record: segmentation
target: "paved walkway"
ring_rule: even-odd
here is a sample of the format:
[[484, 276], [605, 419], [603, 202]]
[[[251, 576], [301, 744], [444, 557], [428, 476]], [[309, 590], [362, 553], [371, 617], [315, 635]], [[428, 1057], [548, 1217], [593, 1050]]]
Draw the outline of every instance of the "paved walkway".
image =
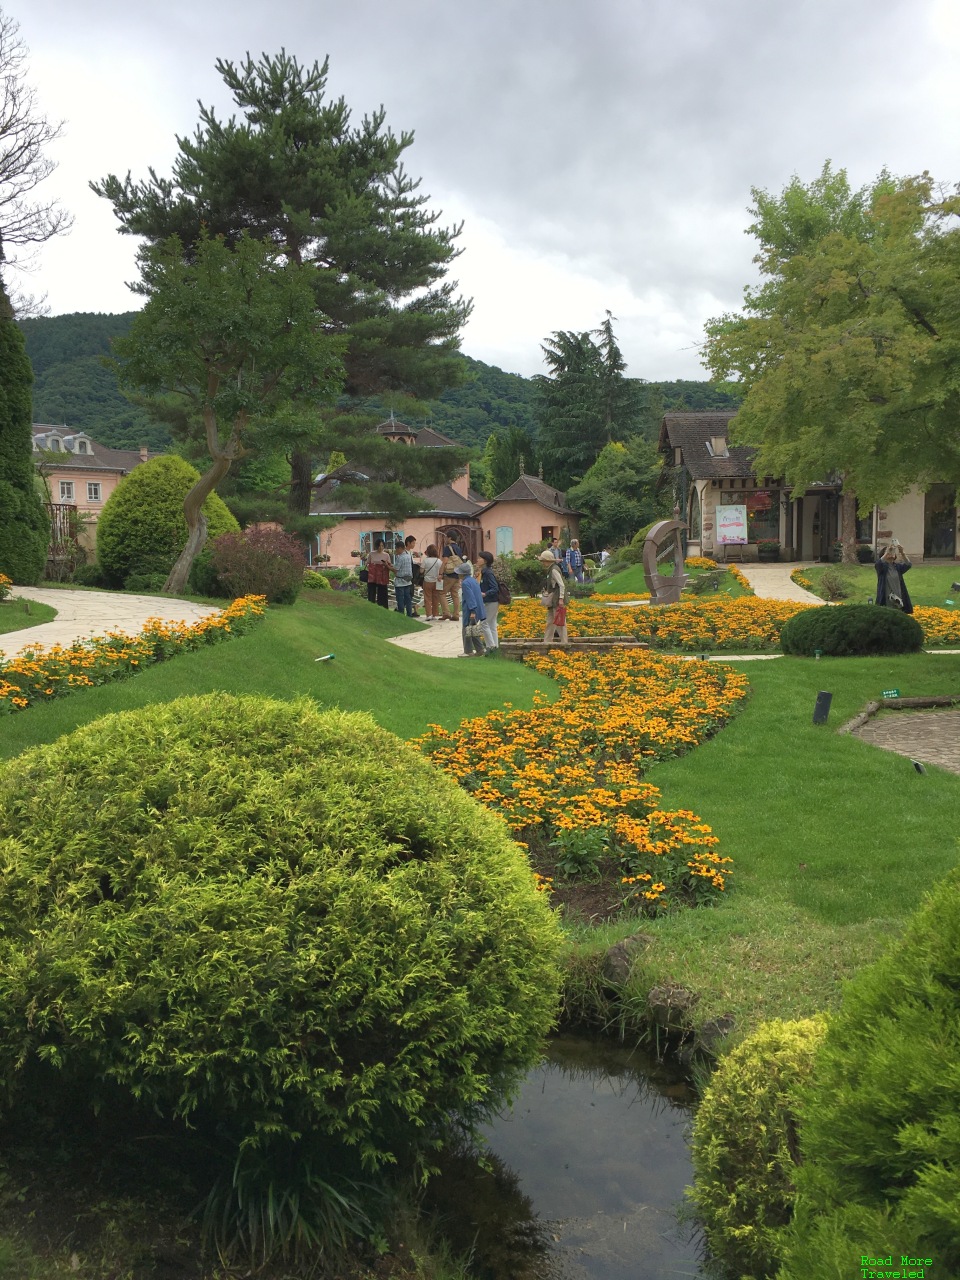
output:
[[854, 732], [856, 736], [874, 745], [924, 763], [934, 764], [960, 775], [960, 710], [930, 710], [917, 712], [893, 711], [877, 714]]
[[195, 621], [206, 615], [218, 612], [216, 607], [162, 597], [40, 587], [14, 588], [11, 595], [48, 604], [59, 612], [52, 622], [0, 635], [0, 657], [10, 657], [23, 650], [39, 645], [47, 647], [57, 644], [68, 646], [82, 640], [111, 631], [121, 631], [135, 636], [150, 617], [160, 617], [167, 621]]

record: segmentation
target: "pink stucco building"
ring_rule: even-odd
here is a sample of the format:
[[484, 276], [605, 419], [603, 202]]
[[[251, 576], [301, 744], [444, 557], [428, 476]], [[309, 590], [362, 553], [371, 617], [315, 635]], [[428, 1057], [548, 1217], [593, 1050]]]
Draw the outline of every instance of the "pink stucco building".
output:
[[[310, 514], [341, 516], [341, 523], [317, 536], [311, 559], [322, 559], [332, 567], [356, 565], [381, 537], [390, 549], [412, 534], [421, 553], [432, 543], [440, 549], [445, 542], [456, 542], [473, 561], [482, 549], [497, 554], [520, 554], [529, 545], [554, 536], [563, 539], [579, 536], [579, 515], [566, 504], [566, 495], [533, 476], [522, 475], [506, 490], [490, 502], [470, 489], [469, 465], [454, 481], [419, 490], [426, 508], [399, 526], [392, 526], [381, 512], [344, 510], [335, 499], [340, 476], [352, 472], [350, 463], [318, 479]], [[381, 424], [376, 430], [400, 447], [450, 447], [457, 443], [428, 427], [417, 430], [392, 420]]]
[[32, 424], [34, 460], [48, 487], [50, 503], [53, 509], [55, 533], [57, 510], [74, 508], [90, 518], [83, 540], [91, 550], [95, 544], [96, 523], [106, 501], [122, 478], [150, 456], [145, 446], [137, 450], [113, 449], [95, 442], [87, 433], [60, 426]]

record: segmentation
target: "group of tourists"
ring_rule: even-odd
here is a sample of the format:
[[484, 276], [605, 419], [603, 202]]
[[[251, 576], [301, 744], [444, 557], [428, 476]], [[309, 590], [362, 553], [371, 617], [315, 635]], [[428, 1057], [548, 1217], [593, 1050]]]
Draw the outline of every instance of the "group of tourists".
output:
[[[368, 601], [388, 608], [388, 585], [393, 577], [397, 611], [414, 618], [423, 617], [426, 622], [462, 621], [464, 655], [478, 656], [499, 648], [497, 617], [500, 604], [510, 602], [509, 589], [496, 578], [492, 569], [494, 558], [489, 551], [480, 551], [476, 567], [456, 544], [445, 544], [441, 550], [434, 544], [429, 545], [422, 557], [416, 551], [416, 539], [411, 535], [405, 539], [403, 548], [390, 557], [383, 540], [377, 541], [360, 576], [366, 575]], [[424, 613], [420, 614], [415, 607], [413, 595], [415, 585], [422, 586]]]
[[[416, 551], [416, 538], [411, 535], [404, 540], [404, 546], [391, 557], [382, 539], [377, 541], [361, 573], [367, 584], [368, 601], [388, 608], [388, 585], [393, 577], [397, 611], [430, 622], [461, 621], [464, 656], [479, 656], [499, 648], [497, 617], [500, 604], [510, 603], [510, 589], [493, 573], [494, 556], [488, 551], [481, 551], [475, 566], [456, 544], [429, 545], [421, 557]], [[571, 580], [583, 582], [583, 558], [577, 538], [563, 551], [557, 538], [539, 556], [547, 576], [539, 599], [546, 609], [545, 643], [568, 644], [566, 610]], [[422, 586], [424, 614], [417, 613], [413, 593], [416, 585]]]

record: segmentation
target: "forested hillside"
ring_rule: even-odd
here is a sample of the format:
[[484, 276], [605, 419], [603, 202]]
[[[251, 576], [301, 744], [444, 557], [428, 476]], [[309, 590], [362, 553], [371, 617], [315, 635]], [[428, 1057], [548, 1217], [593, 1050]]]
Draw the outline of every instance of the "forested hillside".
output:
[[[37, 422], [66, 425], [89, 432], [99, 442], [112, 447], [134, 448], [145, 442], [153, 450], [164, 450], [171, 440], [166, 427], [153, 422], [120, 394], [113, 372], [102, 361], [110, 352], [110, 339], [128, 333], [134, 312], [121, 314], [79, 313], [64, 316], [31, 318], [20, 322], [34, 372], [33, 419]], [[428, 416], [415, 418], [411, 425], [428, 425], [460, 443], [482, 449], [491, 433], [500, 428], [515, 426], [535, 436], [535, 382], [465, 356], [467, 379], [462, 387], [445, 392], [430, 406]], [[676, 381], [646, 385], [649, 421], [644, 432], [654, 436], [663, 410], [696, 410], [736, 408], [737, 398], [707, 382]]]
[[110, 339], [128, 334], [135, 311], [121, 314], [82, 313], [25, 319], [19, 322], [34, 373], [33, 400], [33, 422], [67, 426], [86, 431], [101, 444], [116, 448], [136, 448], [143, 443], [156, 452], [167, 448], [171, 439], [166, 427], [156, 423], [120, 394], [113, 371], [104, 365], [103, 358], [111, 353]]

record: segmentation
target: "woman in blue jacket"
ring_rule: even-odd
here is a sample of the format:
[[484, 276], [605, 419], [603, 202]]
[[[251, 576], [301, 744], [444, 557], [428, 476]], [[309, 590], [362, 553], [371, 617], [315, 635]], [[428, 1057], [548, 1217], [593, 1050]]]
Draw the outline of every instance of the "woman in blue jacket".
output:
[[499, 583], [492, 570], [494, 557], [490, 551], [481, 551], [479, 555], [482, 565], [479, 584], [486, 615], [484, 626], [484, 636], [487, 650], [499, 648], [497, 624], [500, 588]]
[[485, 622], [486, 612], [483, 601], [480, 585], [473, 575], [473, 566], [468, 562], [462, 562], [455, 571], [460, 581], [462, 594], [462, 607], [461, 611], [462, 621], [463, 647], [465, 656], [483, 656], [485, 649], [482, 639], [468, 634], [467, 630], [472, 624]]

